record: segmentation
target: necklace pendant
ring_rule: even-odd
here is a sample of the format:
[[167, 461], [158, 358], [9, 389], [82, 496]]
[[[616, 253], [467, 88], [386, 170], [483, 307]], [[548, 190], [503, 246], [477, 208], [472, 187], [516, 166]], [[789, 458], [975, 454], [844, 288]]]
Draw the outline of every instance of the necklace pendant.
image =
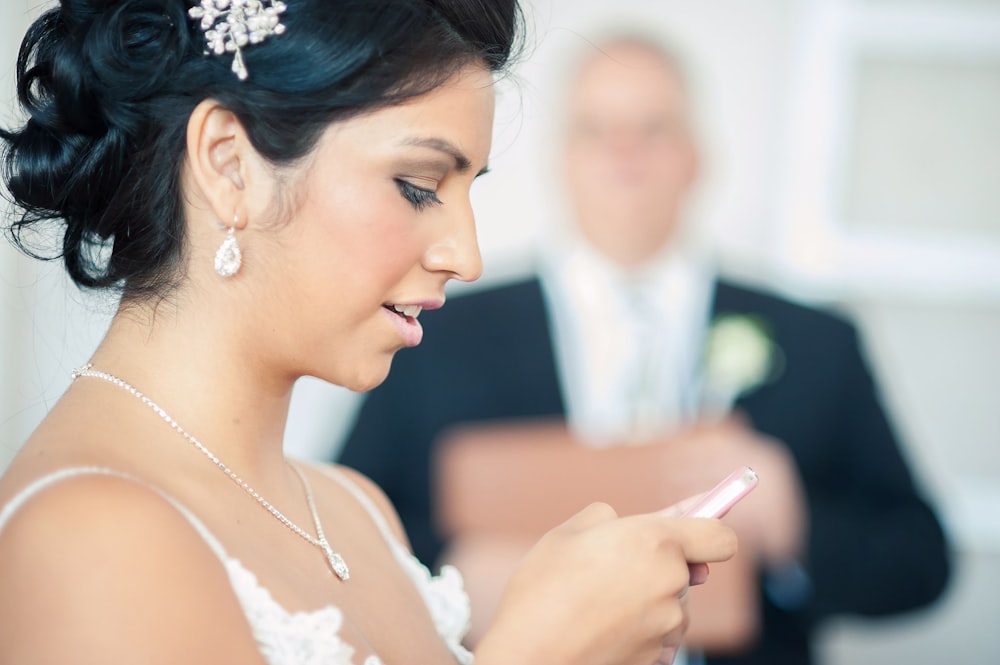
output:
[[349, 569], [346, 563], [339, 553], [332, 550], [327, 543], [323, 543], [323, 549], [332, 570], [337, 577], [343, 581], [347, 581], [350, 577]]
[[330, 552], [327, 556], [333, 572], [343, 581], [347, 581], [350, 577], [349, 569], [346, 563], [338, 553], [334, 552]]

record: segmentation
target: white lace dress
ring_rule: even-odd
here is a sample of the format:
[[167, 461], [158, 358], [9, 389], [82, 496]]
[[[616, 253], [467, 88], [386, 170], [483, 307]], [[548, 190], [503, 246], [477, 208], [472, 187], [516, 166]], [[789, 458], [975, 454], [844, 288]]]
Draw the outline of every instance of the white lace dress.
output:
[[[28, 499], [61, 480], [85, 474], [102, 474], [118, 476], [143, 484], [164, 497], [186, 517], [224, 564], [234, 591], [245, 613], [263, 657], [269, 665], [384, 665], [377, 656], [369, 656], [363, 664], [354, 662], [354, 649], [339, 637], [344, 616], [338, 607], [330, 606], [307, 612], [289, 612], [273, 599], [268, 589], [259, 583], [255, 574], [243, 566], [239, 560], [227, 554], [221, 544], [190, 511], [170, 496], [125, 474], [99, 467], [81, 467], [62, 470], [40, 478], [24, 489], [0, 510], [0, 532], [14, 514]], [[470, 608], [460, 575], [456, 569], [445, 566], [440, 576], [433, 576], [394, 536], [382, 515], [363, 492], [343, 475], [332, 470], [322, 469], [329, 477], [350, 491], [365, 508], [382, 533], [400, 564], [413, 581], [427, 605], [438, 632], [461, 665], [471, 665], [473, 655], [460, 645], [469, 625]]]

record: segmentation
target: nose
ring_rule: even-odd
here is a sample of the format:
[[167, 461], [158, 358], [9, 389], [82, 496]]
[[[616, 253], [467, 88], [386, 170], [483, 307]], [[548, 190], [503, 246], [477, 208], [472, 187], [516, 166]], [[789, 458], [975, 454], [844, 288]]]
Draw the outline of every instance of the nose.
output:
[[[424, 258], [424, 266], [428, 271], [450, 273], [449, 278], [467, 282], [475, 281], [481, 276], [483, 267], [477, 236], [474, 214], [470, 203], [467, 199], [461, 206], [455, 206], [442, 221], [439, 233], [429, 245]], [[447, 203], [442, 210], [448, 207]]]
[[635, 158], [643, 152], [647, 147], [647, 142], [640, 132], [633, 128], [629, 127], [618, 127], [609, 133], [605, 144], [605, 148], [609, 154], [619, 159], [626, 160], [630, 160]]

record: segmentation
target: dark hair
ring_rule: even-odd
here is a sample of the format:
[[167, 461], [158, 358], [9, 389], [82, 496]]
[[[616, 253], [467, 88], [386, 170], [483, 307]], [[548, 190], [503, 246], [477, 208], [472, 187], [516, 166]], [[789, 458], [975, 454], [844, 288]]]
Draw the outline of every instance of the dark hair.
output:
[[[17, 93], [28, 120], [21, 129], [0, 132], [4, 142], [3, 181], [21, 212], [7, 230], [16, 245], [34, 258], [63, 258], [69, 275], [80, 287], [119, 287], [127, 298], [167, 292], [176, 280], [184, 228], [179, 180], [188, 118], [196, 105], [206, 98], [216, 99], [239, 117], [257, 151], [274, 164], [287, 164], [309, 153], [329, 122], [401, 102], [434, 89], [467, 64], [479, 61], [495, 73], [505, 69], [521, 34], [521, 16], [517, 0], [286, 0], [285, 32], [243, 49], [249, 78], [241, 81], [231, 70], [232, 54], [205, 56], [205, 40], [198, 22], [188, 17], [189, 0], [64, 0], [32, 24], [22, 43], [17, 63]], [[60, 221], [65, 226], [60, 253], [46, 257], [29, 247], [25, 233], [44, 221]]]

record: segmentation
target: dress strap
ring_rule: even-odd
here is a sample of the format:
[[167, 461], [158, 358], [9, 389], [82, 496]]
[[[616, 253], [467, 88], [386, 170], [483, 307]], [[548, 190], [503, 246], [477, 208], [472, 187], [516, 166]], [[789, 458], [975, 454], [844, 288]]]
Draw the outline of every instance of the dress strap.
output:
[[346, 474], [331, 465], [310, 465], [347, 490], [368, 513], [388, 544], [389, 548], [424, 600], [439, 634], [445, 642], [460, 665], [473, 665], [473, 654], [461, 644], [470, 626], [471, 606], [459, 571], [449, 564], [441, 567], [440, 575], [434, 576], [426, 566], [418, 560], [393, 532], [385, 516], [364, 490]]
[[64, 468], [43, 476], [33, 481], [14, 496], [0, 511], [0, 533], [19, 509], [23, 507], [28, 501], [45, 490], [61, 482], [72, 478], [89, 475], [101, 475], [117, 477], [134, 483], [157, 494], [181, 513], [201, 536], [217, 556], [225, 563], [229, 558], [220, 542], [196, 516], [186, 507], [164, 491], [129, 474], [105, 467], [90, 466]]
[[408, 551], [390, 527], [382, 511], [376, 506], [367, 493], [345, 474], [332, 465], [326, 464], [322, 465], [310, 465], [337, 483], [350, 493], [364, 508], [383, 536], [393, 549], [398, 548]]

